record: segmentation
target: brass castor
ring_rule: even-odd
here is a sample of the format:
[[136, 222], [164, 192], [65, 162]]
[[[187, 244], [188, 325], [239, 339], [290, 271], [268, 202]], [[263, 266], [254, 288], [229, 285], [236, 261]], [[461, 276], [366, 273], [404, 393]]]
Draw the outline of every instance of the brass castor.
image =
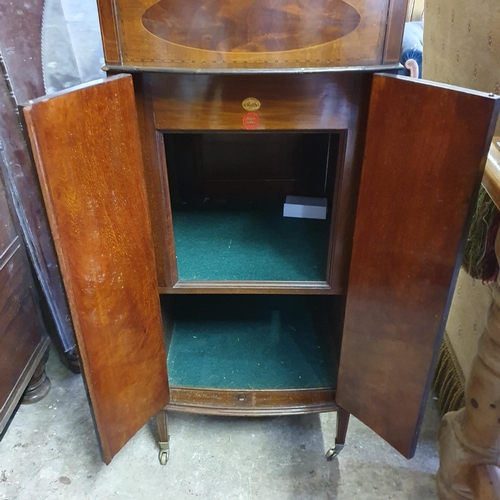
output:
[[161, 465], [166, 465], [166, 464], [168, 460], [168, 452], [164, 451], [160, 451], [159, 454], [159, 460]]
[[335, 447], [331, 448], [326, 452], [325, 457], [328, 461], [331, 461], [337, 457], [340, 453], [344, 447], [344, 445], [342, 444], [336, 444]]
[[169, 443], [167, 442], [160, 442], [159, 441], [160, 449], [158, 457], [161, 465], [166, 465], [167, 462], [169, 457]]

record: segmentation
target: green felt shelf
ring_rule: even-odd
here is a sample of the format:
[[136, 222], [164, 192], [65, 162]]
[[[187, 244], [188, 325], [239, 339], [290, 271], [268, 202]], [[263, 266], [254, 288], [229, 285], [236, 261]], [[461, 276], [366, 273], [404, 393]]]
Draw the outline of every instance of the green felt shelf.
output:
[[282, 217], [283, 203], [267, 205], [224, 206], [189, 208], [178, 208], [173, 211], [173, 222], [179, 280], [246, 280], [269, 281], [325, 281], [328, 248], [329, 224], [327, 220], [318, 220], [287, 218]]
[[173, 307], [175, 317], [167, 363], [170, 386], [247, 390], [292, 389], [335, 387], [337, 378], [336, 357], [327, 347], [325, 340], [325, 325], [317, 313], [320, 308], [310, 307], [318, 303], [317, 297], [292, 296], [222, 296], [213, 295], [209, 296], [176, 296]]

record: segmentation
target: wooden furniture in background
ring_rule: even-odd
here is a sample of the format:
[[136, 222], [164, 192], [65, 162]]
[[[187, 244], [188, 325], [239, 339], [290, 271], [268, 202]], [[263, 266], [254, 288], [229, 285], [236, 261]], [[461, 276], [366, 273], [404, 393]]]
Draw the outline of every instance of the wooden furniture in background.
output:
[[46, 275], [49, 286], [55, 285], [51, 293], [58, 293], [53, 278], [57, 272], [57, 266], [53, 267], [50, 252], [43, 249], [50, 247], [54, 253], [48, 228], [44, 231], [43, 218], [44, 212], [35, 172], [29, 169], [34, 167], [29, 158], [26, 142], [21, 130], [18, 111], [14, 101], [14, 94], [22, 100], [43, 95], [40, 55], [40, 32], [43, 1], [36, 0], [22, 5], [4, 3], [0, 8], [0, 51], [2, 62], [0, 74], [0, 341], [0, 434], [4, 431], [21, 399], [28, 403], [37, 401], [46, 395], [50, 387], [50, 382], [44, 372], [49, 343], [41, 313], [28, 255], [33, 259], [35, 269]]
[[[492, 285], [493, 301], [489, 311], [486, 331], [479, 340], [477, 353], [473, 361], [471, 372], [468, 378], [465, 393], [465, 407], [457, 411], [447, 413], [443, 418], [440, 429], [438, 441], [440, 457], [440, 467], [437, 477], [438, 490], [441, 500], [494, 499], [500, 498], [500, 490], [498, 482], [498, 469], [485, 466], [500, 466], [500, 381], [499, 377], [500, 369], [500, 287], [498, 282]], [[497, 206], [500, 207], [500, 137], [495, 137], [491, 146], [483, 180], [483, 184]], [[496, 237], [495, 250], [500, 263], [500, 231]]]
[[[389, 75], [372, 75], [378, 68], [389, 72], [397, 66], [406, 1], [351, 2], [360, 19], [352, 30], [353, 13], [347, 5], [346, 31], [318, 41], [308, 28], [311, 14], [326, 23], [339, 23], [333, 12], [321, 12], [313, 0], [307, 14], [296, 1], [280, 2], [270, 16], [265, 3], [222, 1], [184, 3], [145, 1], [99, 1], [107, 65], [112, 73], [133, 71], [133, 78], [116, 77], [28, 103], [24, 111], [75, 324], [87, 384], [106, 462], [159, 409], [211, 414], [257, 416], [339, 411], [336, 454], [343, 447], [349, 412], [359, 417], [406, 456], [413, 455], [456, 271], [458, 254], [466, 232], [471, 202], [476, 195], [500, 102], [496, 97]], [[315, 226], [305, 224], [285, 248], [272, 236], [289, 237], [279, 212], [285, 194], [327, 197], [328, 219]], [[244, 228], [225, 235], [228, 225], [214, 226], [210, 237], [188, 238], [206, 223], [181, 224], [191, 216], [239, 215], [243, 207]], [[227, 275], [226, 253], [210, 246], [217, 237], [227, 237], [226, 248], [244, 242], [236, 256], [236, 276]], [[322, 256], [298, 278], [295, 271], [317, 239]], [[168, 444], [165, 412], [157, 415], [164, 464]], [[263, 209], [269, 204], [278, 204], [278, 216], [269, 208], [262, 225], [251, 207]], [[293, 262], [291, 274], [272, 279], [277, 267]], [[271, 41], [261, 34], [266, 19], [274, 19]], [[271, 250], [261, 260], [252, 245], [258, 240], [258, 251], [270, 241]], [[158, 291], [161, 299], [165, 343], [160, 338]], [[230, 20], [241, 18], [240, 4], [253, 30]], [[315, 162], [318, 150], [305, 144], [323, 144], [320, 169]], [[190, 274], [185, 267], [202, 261], [208, 265]], [[161, 16], [180, 20], [175, 31]], [[131, 105], [134, 84], [138, 131]], [[304, 161], [282, 163], [282, 157], [304, 157]], [[239, 157], [237, 153], [252, 156], [256, 165]], [[303, 144], [305, 151], [293, 153], [295, 144]], [[279, 227], [263, 239], [267, 226]], [[265, 268], [269, 260], [278, 256], [272, 269]], [[186, 260], [185, 249], [198, 253]], [[256, 262], [249, 271], [240, 264]], [[240, 334], [236, 327], [253, 325]]]
[[475, 497], [481, 500], [498, 500], [500, 497], [500, 470], [497, 466], [489, 465], [482, 465], [477, 467], [475, 477], [473, 481], [473, 489]]
[[54, 246], [51, 236], [35, 169], [22, 129], [19, 116], [18, 104], [44, 95], [44, 87], [41, 57], [41, 39], [43, 0], [31, 0], [22, 4], [10, 2], [5, 2], [0, 5], [0, 56], [2, 61], [0, 73], [0, 140], [2, 144], [2, 152], [4, 181], [13, 201], [12, 208], [19, 223], [20, 232], [25, 242], [27, 251], [40, 287], [43, 310], [49, 331], [63, 360], [74, 371], [79, 371], [73, 328]]
[[50, 382], [45, 373], [45, 364], [49, 345], [38, 304], [26, 251], [19, 228], [11, 210], [11, 203], [3, 179], [4, 168], [3, 162], [0, 158], [2, 168], [0, 176], [0, 345], [0, 434], [5, 430], [11, 416], [25, 393], [25, 402], [36, 402], [47, 394], [50, 388]]

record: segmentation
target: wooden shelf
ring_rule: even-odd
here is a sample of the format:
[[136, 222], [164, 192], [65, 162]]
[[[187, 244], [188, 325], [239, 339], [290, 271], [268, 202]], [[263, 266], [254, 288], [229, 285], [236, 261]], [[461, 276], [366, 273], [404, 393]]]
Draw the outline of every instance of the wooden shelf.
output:
[[299, 282], [315, 282], [325, 289], [329, 231], [329, 222], [325, 220], [317, 220], [286, 218], [282, 215], [283, 203], [272, 204], [272, 205], [242, 208], [208, 208], [173, 210], [173, 221], [178, 273], [181, 288], [191, 281], [199, 282], [208, 281], [216, 282], [225, 281], [234, 282], [239, 281], [294, 282], [296, 287]]
[[159, 293], [164, 294], [290, 294], [313, 295], [338, 295], [342, 293], [338, 290], [334, 289], [325, 281], [232, 281], [229, 280], [225, 281], [179, 281], [172, 287], [159, 287]]
[[331, 339], [326, 336], [326, 319], [324, 308], [319, 307], [322, 297], [278, 296], [177, 296], [172, 307], [173, 321], [167, 365], [170, 387], [209, 388], [223, 390], [286, 390], [328, 388], [332, 389], [336, 386], [337, 372], [336, 361], [338, 357], [332, 351]]

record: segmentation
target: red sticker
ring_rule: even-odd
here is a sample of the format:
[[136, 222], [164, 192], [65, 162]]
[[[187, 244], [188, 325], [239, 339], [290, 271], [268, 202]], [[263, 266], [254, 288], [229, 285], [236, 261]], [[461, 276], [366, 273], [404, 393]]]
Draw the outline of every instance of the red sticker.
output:
[[249, 112], [244, 115], [242, 120], [243, 124], [243, 127], [247, 130], [253, 130], [258, 128], [260, 124], [260, 119], [258, 114], [254, 112]]

